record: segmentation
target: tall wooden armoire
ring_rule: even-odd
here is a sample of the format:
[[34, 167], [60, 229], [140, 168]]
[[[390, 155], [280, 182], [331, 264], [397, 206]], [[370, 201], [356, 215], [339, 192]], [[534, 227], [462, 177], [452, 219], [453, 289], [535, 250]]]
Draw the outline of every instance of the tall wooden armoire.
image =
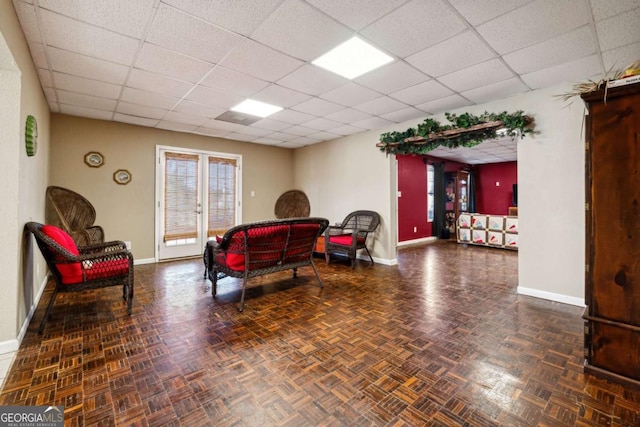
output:
[[603, 90], [581, 96], [588, 107], [586, 138], [586, 277], [585, 301], [587, 306], [585, 312], [585, 372], [626, 384], [640, 385], [640, 83], [608, 89], [606, 95]]

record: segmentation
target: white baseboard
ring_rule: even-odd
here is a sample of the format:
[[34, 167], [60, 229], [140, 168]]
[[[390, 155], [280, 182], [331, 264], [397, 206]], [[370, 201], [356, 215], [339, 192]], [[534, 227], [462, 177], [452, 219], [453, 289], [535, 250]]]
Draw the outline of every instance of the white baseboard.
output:
[[0, 355], [17, 351], [19, 347], [20, 343], [17, 338], [12, 340], [9, 340], [1, 342], [0, 343]]
[[536, 289], [520, 287], [520, 286], [516, 288], [518, 294], [530, 296], [562, 303], [582, 307], [586, 307], [584, 299], [540, 290]]
[[[397, 259], [385, 259], [374, 257], [373, 256], [374, 263], [375, 263], [392, 266], [393, 265], [397, 265]], [[362, 259], [370, 261], [368, 257], [364, 258], [362, 258]]]
[[134, 265], [152, 264], [157, 262], [156, 261], [155, 258], [148, 258], [144, 259], [134, 259]]
[[431, 237], [427, 237], [416, 239], [399, 242], [397, 243], [397, 247], [412, 245], [421, 243], [425, 243], [434, 241], [438, 240], [438, 237], [434, 236], [429, 236]]

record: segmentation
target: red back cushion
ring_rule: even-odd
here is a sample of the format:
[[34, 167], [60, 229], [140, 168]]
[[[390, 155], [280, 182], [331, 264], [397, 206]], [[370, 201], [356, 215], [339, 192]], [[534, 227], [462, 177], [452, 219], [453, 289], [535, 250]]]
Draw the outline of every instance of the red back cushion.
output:
[[[43, 225], [41, 231], [73, 255], [78, 256], [79, 252], [77, 246], [71, 236], [63, 230], [57, 227], [50, 225]], [[62, 283], [76, 283], [82, 281], [82, 272], [80, 263], [59, 264], [55, 264], [62, 278]]]

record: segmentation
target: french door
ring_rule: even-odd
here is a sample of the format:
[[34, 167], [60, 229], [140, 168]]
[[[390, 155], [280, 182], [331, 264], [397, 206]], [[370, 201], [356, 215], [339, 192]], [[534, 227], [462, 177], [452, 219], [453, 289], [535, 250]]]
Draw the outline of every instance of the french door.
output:
[[157, 146], [156, 152], [157, 156], [156, 191], [157, 196], [156, 231], [157, 252], [155, 257], [159, 260], [196, 256], [202, 254], [205, 242], [241, 222], [240, 196], [241, 192], [241, 156], [169, 147]]

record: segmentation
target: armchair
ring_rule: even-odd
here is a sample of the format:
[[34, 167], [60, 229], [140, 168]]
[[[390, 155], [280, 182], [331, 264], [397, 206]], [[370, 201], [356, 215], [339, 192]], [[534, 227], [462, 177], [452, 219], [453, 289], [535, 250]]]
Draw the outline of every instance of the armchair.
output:
[[38, 330], [42, 332], [56, 298], [58, 292], [72, 292], [123, 285], [123, 297], [127, 304], [127, 312], [130, 316], [132, 310], [134, 278], [133, 267], [133, 257], [122, 241], [105, 242], [86, 246], [77, 246], [71, 236], [63, 230], [55, 226], [42, 224], [35, 222], [30, 222], [25, 225], [26, 229], [34, 235], [38, 246], [55, 280], [55, 287]]
[[94, 207], [85, 197], [71, 190], [61, 187], [49, 186], [46, 191], [46, 222], [64, 230], [71, 236], [78, 245], [87, 245], [104, 242], [104, 232], [101, 226], [94, 225], [96, 214]]
[[356, 252], [361, 249], [365, 249], [370, 259], [372, 264], [374, 263], [366, 244], [367, 237], [369, 233], [373, 233], [378, 227], [380, 222], [380, 215], [374, 211], [360, 210], [348, 214], [341, 224], [327, 227], [325, 231], [324, 241], [325, 249], [325, 258], [328, 265], [331, 253], [342, 253], [347, 255], [351, 262], [351, 267], [355, 269]]

